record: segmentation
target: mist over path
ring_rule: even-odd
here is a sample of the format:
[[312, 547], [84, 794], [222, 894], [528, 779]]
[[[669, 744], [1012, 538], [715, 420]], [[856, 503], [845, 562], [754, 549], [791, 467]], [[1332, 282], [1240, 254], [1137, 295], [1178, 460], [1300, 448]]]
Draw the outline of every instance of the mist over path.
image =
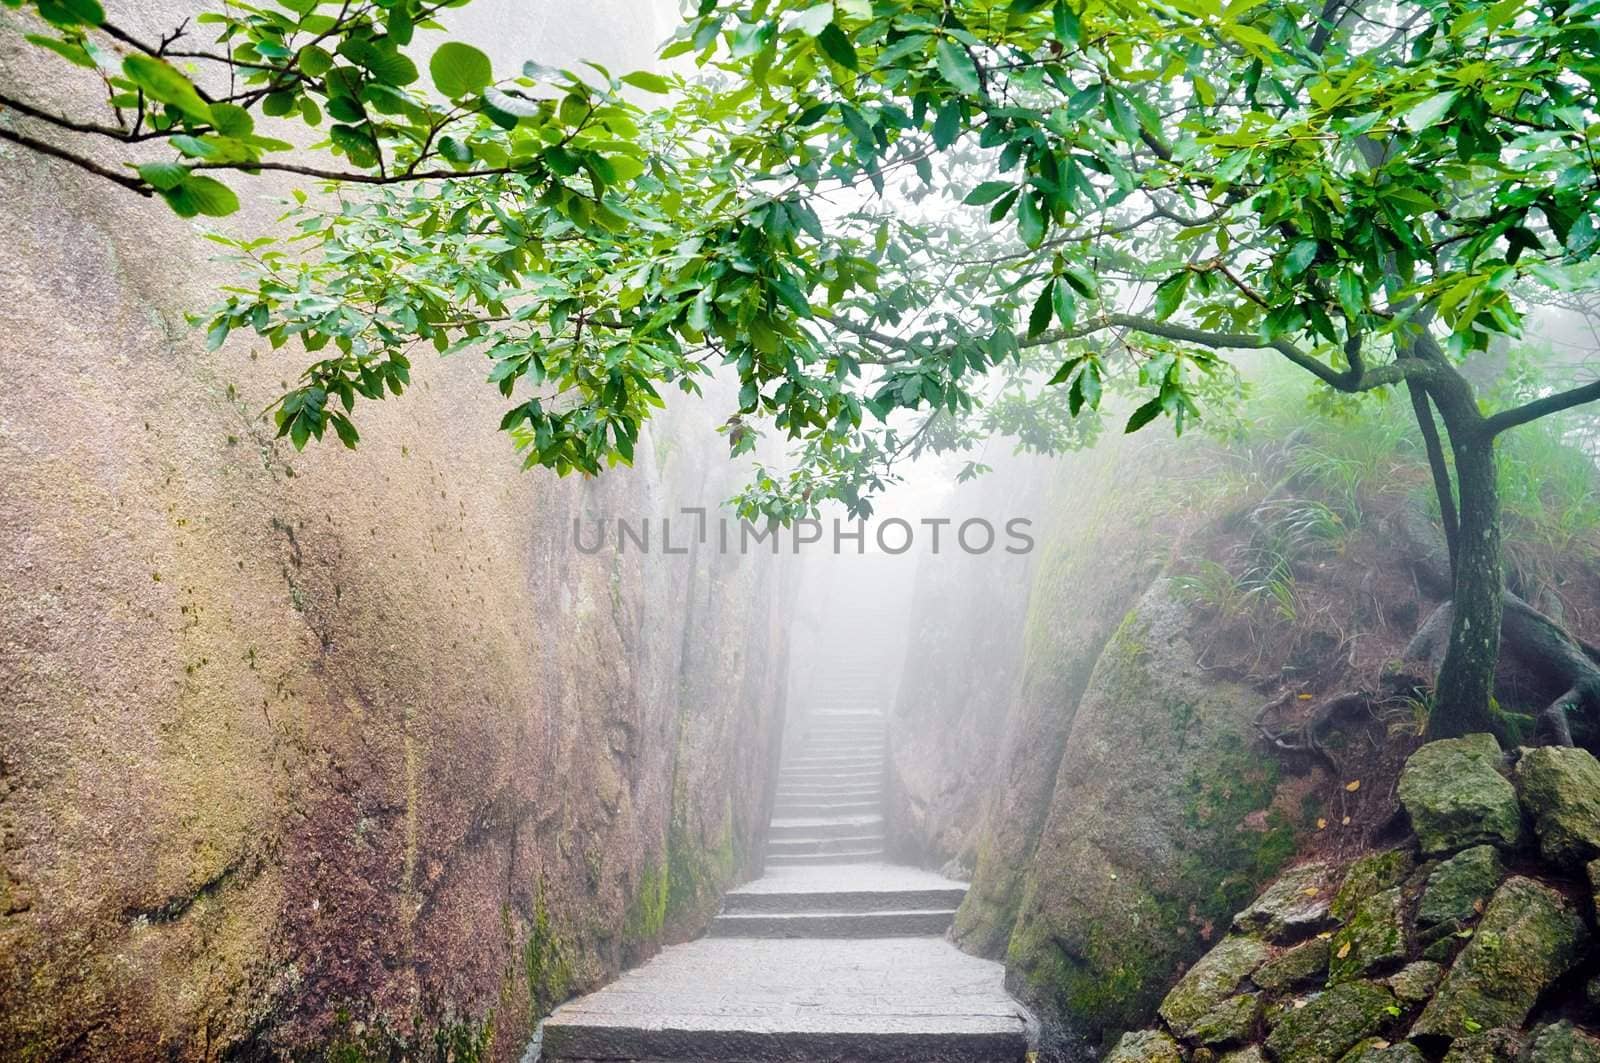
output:
[[809, 687], [786, 739], [762, 877], [730, 892], [704, 939], [672, 947], [609, 986], [560, 1007], [544, 1025], [542, 1060], [815, 1060], [1016, 1061], [1028, 1051], [1031, 1018], [1005, 991], [1002, 965], [965, 954], [945, 939], [967, 886], [932, 872], [885, 863], [886, 662], [898, 662], [894, 569], [887, 561], [846, 563], [858, 593], [792, 665]]

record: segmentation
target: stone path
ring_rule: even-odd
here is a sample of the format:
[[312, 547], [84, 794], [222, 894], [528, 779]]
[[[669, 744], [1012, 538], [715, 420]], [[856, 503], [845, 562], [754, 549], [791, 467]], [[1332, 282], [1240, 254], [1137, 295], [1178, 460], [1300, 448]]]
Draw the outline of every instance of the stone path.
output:
[[944, 939], [966, 887], [933, 873], [884, 863], [884, 720], [878, 710], [850, 701], [847, 673], [828, 697], [829, 711], [813, 713], [799, 748], [781, 769], [768, 847], [767, 875], [728, 894], [723, 910], [703, 939], [670, 948], [607, 987], [559, 1007], [543, 1026], [543, 1061], [791, 1061], [801, 1063], [1018, 1063], [1027, 1051], [1031, 1021], [1004, 989], [1001, 965], [966, 955]]

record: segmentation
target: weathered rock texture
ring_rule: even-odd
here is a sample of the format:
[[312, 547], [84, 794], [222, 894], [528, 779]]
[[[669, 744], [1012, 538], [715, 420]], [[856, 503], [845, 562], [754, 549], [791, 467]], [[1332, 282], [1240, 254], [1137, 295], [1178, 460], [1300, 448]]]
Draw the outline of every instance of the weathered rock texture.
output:
[[[1560, 844], [1571, 828], [1545, 815], [1547, 799], [1537, 787], [1526, 787], [1516, 816], [1527, 814], [1544, 826], [1505, 862], [1490, 845], [1465, 850], [1447, 861], [1415, 862], [1423, 838], [1413, 833], [1396, 849], [1358, 859], [1347, 868], [1332, 913], [1339, 925], [1322, 933], [1309, 924], [1273, 943], [1262, 926], [1242, 926], [1203, 957], [1171, 991], [1158, 1009], [1162, 1026], [1125, 1035], [1122, 1045], [1171, 1044], [1173, 1058], [1206, 1058], [1219, 1045], [1262, 1048], [1277, 1063], [1442, 1059], [1449, 1063], [1600, 1059], [1600, 1040], [1566, 1019], [1593, 1023], [1576, 975], [1592, 970], [1596, 957], [1583, 911], [1589, 904], [1587, 876], [1573, 868]], [[1499, 764], [1498, 748], [1487, 735], [1426, 745], [1411, 759], [1407, 803], [1413, 810], [1450, 804], [1449, 832], [1456, 837], [1501, 836], [1506, 812], [1497, 801], [1460, 801], [1459, 780], [1434, 770], [1470, 749], [1475, 763]], [[1522, 750], [1520, 761], [1536, 773], [1558, 759], [1570, 773], [1583, 778], [1595, 763], [1588, 752]], [[1258, 907], [1298, 879], [1297, 868], [1262, 895]], [[1525, 872], [1507, 875], [1507, 861]], [[1324, 969], [1318, 958], [1331, 955], [1331, 968]]]
[[[655, 516], [728, 496], [731, 471], [691, 410], [653, 431], [638, 468], [588, 483], [522, 473], [497, 425], [500, 404], [473, 361], [419, 362], [410, 395], [361, 412], [361, 450], [277, 444], [259, 417], [304, 356], [239, 339], [209, 356], [182, 317], [212, 301], [222, 274], [192, 226], [155, 205], [8, 147], [0, 171], [0, 379], [0, 764], [0, 1056], [8, 1060], [213, 1058], [345, 1041], [371, 1048], [444, 1029], [472, 1054], [514, 1059], [535, 1017], [557, 999], [701, 924], [721, 888], [751, 863], [766, 816], [763, 799], [781, 713], [783, 650], [773, 611], [775, 570], [740, 557], [581, 554], [571, 546], [574, 518]], [[598, 58], [620, 70], [645, 63], [656, 32], [631, 4], [475, 5], [500, 62], [569, 59], [536, 31], [581, 9]], [[151, 37], [193, 10], [178, 2], [136, 6], [126, 17]], [[224, 224], [244, 231], [271, 220], [270, 186], [244, 181], [247, 213]], [[7, 55], [0, 79], [28, 85]]]

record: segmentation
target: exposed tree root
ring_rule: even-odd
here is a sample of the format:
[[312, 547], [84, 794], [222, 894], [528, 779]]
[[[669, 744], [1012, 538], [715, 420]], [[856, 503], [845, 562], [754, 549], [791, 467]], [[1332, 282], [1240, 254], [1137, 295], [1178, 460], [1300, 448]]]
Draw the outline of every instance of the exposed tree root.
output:
[[[1504, 594], [1501, 633], [1501, 657], [1509, 655], [1535, 675], [1548, 678], [1552, 686], [1564, 690], [1538, 714], [1536, 738], [1542, 742], [1568, 746], [1573, 745], [1568, 713], [1578, 710], [1600, 718], [1600, 650], [1572, 636], [1560, 624], [1509, 591]], [[1452, 606], [1445, 602], [1421, 625], [1406, 651], [1407, 660], [1426, 661], [1434, 673], [1438, 669], [1448, 641], [1452, 618]]]

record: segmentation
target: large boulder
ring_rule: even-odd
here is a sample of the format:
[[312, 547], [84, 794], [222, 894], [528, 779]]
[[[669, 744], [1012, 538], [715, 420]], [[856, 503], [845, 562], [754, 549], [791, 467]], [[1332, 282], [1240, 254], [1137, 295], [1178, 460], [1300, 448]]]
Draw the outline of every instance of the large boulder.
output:
[[1410, 816], [1424, 852], [1431, 855], [1446, 853], [1486, 842], [1513, 848], [1522, 838], [1522, 816], [1515, 789], [1498, 769], [1503, 755], [1493, 735], [1478, 734], [1428, 743], [1411, 756], [1401, 774], [1398, 796]]
[[1008, 982], [1029, 1002], [1095, 1042], [1112, 1031], [1143, 1026], [1164, 997], [1174, 973], [1206, 951], [1208, 940], [1260, 891], [1294, 852], [1296, 825], [1302, 821], [1301, 789], [1281, 777], [1278, 762], [1255, 749], [1259, 694], [1204, 669], [1192, 639], [1201, 622], [1169, 580], [1161, 580], [1139, 601], [1101, 654], [1072, 724], [1049, 815], [1038, 844], [1007, 953]]
[[1600, 855], [1600, 763], [1585, 750], [1575, 748], [1544, 747], [1525, 751], [1517, 766], [1516, 773], [1524, 806], [1533, 820], [1541, 854], [1550, 861], [1572, 870]]
[[1443, 863], [1430, 874], [1418, 908], [1417, 923], [1427, 926], [1456, 921], [1467, 921], [1482, 913], [1484, 906], [1504, 876], [1504, 868], [1497, 849], [1488, 844], [1465, 850]]
[[1390, 1018], [1396, 1000], [1388, 989], [1370, 982], [1349, 982], [1331, 988], [1313, 997], [1302, 1007], [1292, 1009], [1282, 1015], [1266, 1041], [1269, 1053], [1280, 1063], [1323, 1063], [1338, 1059], [1364, 1039], [1379, 1031]]
[[1258, 940], [1242, 936], [1230, 936], [1199, 960], [1169, 993], [1159, 1008], [1160, 1017], [1181, 1037], [1190, 1037], [1200, 1022], [1222, 1002], [1235, 994], [1241, 984], [1270, 954], [1268, 946]]
[[1439, 990], [1413, 1027], [1412, 1037], [1454, 1039], [1492, 1027], [1520, 1028], [1540, 994], [1579, 960], [1588, 928], [1572, 903], [1552, 889], [1525, 877], [1509, 878], [1495, 894], [1473, 936], [1456, 961]]

